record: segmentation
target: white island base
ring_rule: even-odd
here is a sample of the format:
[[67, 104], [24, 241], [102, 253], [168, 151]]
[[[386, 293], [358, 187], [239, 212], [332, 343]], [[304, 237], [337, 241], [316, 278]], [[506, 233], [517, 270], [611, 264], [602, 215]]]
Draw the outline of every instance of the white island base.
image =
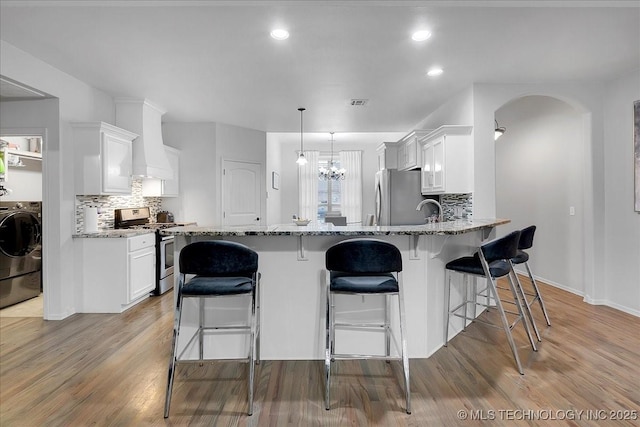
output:
[[[181, 248], [192, 241], [220, 239], [235, 241], [246, 245], [259, 253], [260, 291], [260, 358], [264, 360], [311, 360], [324, 358], [325, 332], [325, 251], [339, 241], [354, 238], [373, 238], [388, 241], [400, 249], [403, 260], [402, 276], [406, 309], [408, 355], [412, 358], [426, 358], [443, 345], [444, 295], [444, 265], [452, 259], [473, 253], [489, 236], [495, 225], [506, 224], [508, 220], [478, 220], [470, 222], [432, 224], [423, 226], [389, 227], [274, 226], [270, 227], [231, 228], [182, 227], [163, 230], [166, 234], [176, 235], [176, 286], [179, 267], [177, 262]], [[243, 322], [248, 318], [248, 296], [211, 298], [205, 300], [205, 314], [207, 321], [227, 324]], [[336, 301], [336, 318], [382, 319], [384, 314], [383, 296], [340, 296]], [[336, 331], [336, 352], [367, 354], [384, 354], [384, 336], [383, 332]], [[248, 350], [247, 336], [216, 335], [205, 339], [205, 359], [245, 357]], [[186, 350], [181, 359], [198, 359], [197, 340], [184, 349], [198, 325], [198, 304], [196, 299], [186, 299], [183, 306], [182, 325], [179, 342], [179, 351]], [[392, 324], [395, 338], [399, 338], [397, 315], [397, 301], [391, 296]], [[452, 323], [452, 332], [463, 327], [461, 321]], [[454, 293], [452, 304], [458, 299]]]

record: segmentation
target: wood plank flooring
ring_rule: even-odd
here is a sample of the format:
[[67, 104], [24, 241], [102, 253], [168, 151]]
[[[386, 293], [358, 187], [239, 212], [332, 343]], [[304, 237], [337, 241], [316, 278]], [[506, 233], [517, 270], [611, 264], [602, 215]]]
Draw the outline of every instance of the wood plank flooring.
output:
[[[78, 314], [62, 321], [46, 321], [36, 318], [0, 318], [0, 425], [4, 427], [77, 426], [319, 426], [367, 425], [402, 426], [503, 425], [640, 426], [640, 319], [607, 307], [587, 305], [578, 296], [541, 284], [553, 325], [547, 329], [539, 309], [534, 312], [543, 337], [537, 353], [532, 352], [519, 326], [515, 337], [525, 369], [524, 377], [517, 372], [503, 332], [475, 323], [428, 359], [410, 360], [413, 414], [405, 415], [400, 364], [377, 361], [337, 361], [332, 389], [332, 410], [326, 411], [323, 404], [323, 365], [321, 361], [263, 361], [256, 369], [256, 399], [253, 417], [246, 416], [246, 364], [234, 362], [180, 365], [177, 370], [170, 418], [162, 419], [172, 323], [172, 293], [150, 299], [120, 315]], [[618, 421], [610, 420], [615, 415], [637, 418]], [[469, 419], [460, 419], [459, 410]]]

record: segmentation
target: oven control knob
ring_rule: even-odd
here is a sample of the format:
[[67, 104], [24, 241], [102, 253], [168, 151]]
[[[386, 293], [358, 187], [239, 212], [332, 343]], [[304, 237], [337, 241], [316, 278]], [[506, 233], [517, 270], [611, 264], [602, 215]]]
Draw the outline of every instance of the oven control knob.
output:
[[22, 209], [24, 208], [24, 204], [20, 202], [18, 202], [15, 204], [15, 208], [18, 209]]

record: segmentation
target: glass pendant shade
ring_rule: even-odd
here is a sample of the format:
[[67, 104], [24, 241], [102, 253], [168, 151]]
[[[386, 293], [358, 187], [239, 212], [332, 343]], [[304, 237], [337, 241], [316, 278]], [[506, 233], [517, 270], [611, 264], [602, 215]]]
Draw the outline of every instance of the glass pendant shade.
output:
[[307, 160], [304, 154], [303, 143], [303, 113], [306, 109], [301, 107], [302, 108], [297, 108], [300, 113], [300, 150], [298, 158], [295, 162], [300, 166], [302, 166], [306, 164]]

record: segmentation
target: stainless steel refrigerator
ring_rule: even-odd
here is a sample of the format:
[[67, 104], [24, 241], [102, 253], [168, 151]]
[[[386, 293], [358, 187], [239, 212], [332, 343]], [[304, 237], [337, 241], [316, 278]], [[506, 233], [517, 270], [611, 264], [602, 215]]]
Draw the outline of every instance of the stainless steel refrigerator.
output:
[[402, 171], [388, 169], [376, 172], [375, 185], [375, 201], [376, 205], [375, 222], [378, 225], [416, 225], [425, 223], [425, 217], [429, 215], [429, 210], [430, 206], [426, 206], [420, 211], [416, 211], [417, 205], [425, 198], [421, 194], [420, 170]]

